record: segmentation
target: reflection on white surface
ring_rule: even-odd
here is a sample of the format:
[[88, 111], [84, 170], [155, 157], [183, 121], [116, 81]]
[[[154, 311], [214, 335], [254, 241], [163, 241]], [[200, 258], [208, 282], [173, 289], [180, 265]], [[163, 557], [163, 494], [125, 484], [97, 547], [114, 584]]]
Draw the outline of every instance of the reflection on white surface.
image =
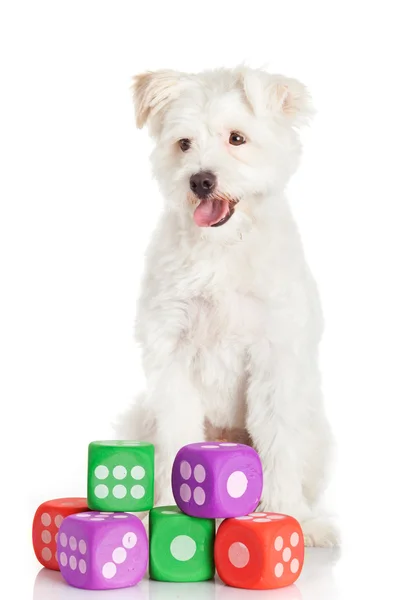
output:
[[299, 579], [296, 583], [301, 593], [300, 597], [304, 600], [335, 600], [340, 597], [334, 575], [334, 568], [340, 558], [340, 549], [328, 549], [306, 548], [304, 567], [302, 573]]
[[220, 581], [195, 583], [168, 583], [144, 580], [136, 586], [119, 590], [99, 591], [80, 590], [67, 585], [59, 572], [42, 569], [38, 574], [35, 581], [33, 595], [33, 600], [95, 600], [105, 600], [109, 599], [118, 600], [238, 600], [245, 598], [262, 598], [266, 600], [335, 600], [339, 597], [334, 578], [334, 566], [339, 558], [339, 552], [334, 550], [320, 549], [307, 549], [304, 570], [295, 585], [278, 590], [260, 591], [250, 591], [232, 588], [223, 585]]
[[260, 599], [267, 600], [302, 600], [302, 596], [297, 586], [292, 584], [292, 586], [274, 590], [254, 590], [250, 591], [246, 590], [219, 585], [216, 585], [216, 600], [239, 600], [247, 598], [253, 598], [256, 600]]
[[168, 600], [172, 599], [189, 600], [216, 600], [216, 584], [212, 581], [208, 581], [196, 583], [170, 583], [150, 581], [149, 588], [149, 599], [154, 600]]
[[97, 599], [112, 600], [148, 600], [150, 596], [149, 591], [149, 586], [150, 582], [146, 579], [142, 580], [137, 586], [115, 590], [100, 591], [90, 590], [82, 590], [68, 585], [62, 577], [60, 572], [53, 571], [43, 568], [38, 574], [35, 581], [33, 596], [33, 600], [92, 600]]

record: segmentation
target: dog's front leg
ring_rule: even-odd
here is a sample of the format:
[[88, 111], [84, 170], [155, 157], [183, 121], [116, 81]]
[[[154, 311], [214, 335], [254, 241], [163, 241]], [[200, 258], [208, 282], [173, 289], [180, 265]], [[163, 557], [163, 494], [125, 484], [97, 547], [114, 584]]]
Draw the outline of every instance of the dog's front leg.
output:
[[156, 425], [155, 445], [156, 453], [155, 459], [156, 466], [155, 500], [157, 505], [164, 505], [175, 504], [172, 493], [171, 484], [171, 473], [173, 461], [179, 449], [186, 444], [204, 440], [204, 412], [199, 391], [192, 383], [190, 370], [187, 359], [187, 354], [180, 353], [169, 358], [164, 369], [157, 376], [157, 382], [150, 388], [148, 398], [149, 408], [155, 417]]
[[309, 517], [310, 509], [303, 496], [302, 487], [302, 476], [303, 470], [301, 450], [301, 441], [299, 437], [298, 420], [300, 409], [296, 398], [295, 379], [296, 366], [292, 354], [281, 349], [275, 349], [267, 342], [259, 342], [249, 349], [249, 363], [248, 368], [249, 378], [247, 394], [247, 427], [255, 447], [259, 453], [263, 464], [264, 483], [263, 494], [260, 506], [261, 510], [274, 511], [290, 514], [303, 521]]

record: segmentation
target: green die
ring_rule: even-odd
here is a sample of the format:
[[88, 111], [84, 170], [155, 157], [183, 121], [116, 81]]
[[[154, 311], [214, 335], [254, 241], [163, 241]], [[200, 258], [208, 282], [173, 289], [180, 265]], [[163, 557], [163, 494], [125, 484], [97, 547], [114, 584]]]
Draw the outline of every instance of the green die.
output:
[[96, 441], [89, 444], [88, 463], [88, 490], [87, 495], [89, 508], [93, 510], [120, 512], [138, 512], [150, 510], [154, 503], [154, 447], [151, 443], [128, 441]]
[[161, 581], [178, 582], [194, 582], [212, 579], [215, 573], [214, 554], [215, 523], [214, 519], [197, 518], [191, 517], [181, 512], [177, 506], [156, 507], [150, 511], [149, 529], [150, 533], [150, 555], [149, 572], [152, 579]]

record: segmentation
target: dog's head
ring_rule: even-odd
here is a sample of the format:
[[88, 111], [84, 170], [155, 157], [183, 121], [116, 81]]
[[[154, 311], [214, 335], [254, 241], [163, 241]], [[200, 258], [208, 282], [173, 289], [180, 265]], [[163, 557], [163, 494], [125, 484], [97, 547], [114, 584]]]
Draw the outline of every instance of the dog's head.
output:
[[233, 70], [221, 70], [209, 71], [195, 75], [169, 71], [150, 72], [135, 77], [133, 87], [138, 128], [147, 124], [156, 144], [152, 157], [154, 171], [170, 207], [185, 221], [201, 227], [236, 229], [255, 220], [258, 210], [268, 196], [282, 190], [297, 166], [301, 149], [297, 129], [312, 113], [310, 99], [305, 86], [296, 80], [258, 70], [240, 68]]

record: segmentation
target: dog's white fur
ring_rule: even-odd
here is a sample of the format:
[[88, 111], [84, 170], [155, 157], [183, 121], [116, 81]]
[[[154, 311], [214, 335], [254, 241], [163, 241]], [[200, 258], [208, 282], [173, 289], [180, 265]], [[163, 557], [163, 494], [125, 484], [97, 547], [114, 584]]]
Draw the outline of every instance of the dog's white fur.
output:
[[[284, 194], [285, 185], [298, 166], [301, 150], [298, 129], [313, 113], [307, 88], [296, 80], [242, 67], [232, 70], [216, 70], [194, 75], [165, 70], [136, 76], [133, 87], [138, 127], [147, 124], [156, 142], [151, 164], [167, 203], [148, 251], [143, 288], [137, 311], [137, 338], [143, 350], [143, 364], [148, 387], [124, 421], [124, 436], [153, 440], [156, 447], [156, 484], [158, 504], [173, 503], [170, 487], [171, 464], [178, 449], [185, 444], [215, 437], [251, 442], [261, 456], [264, 469], [264, 490], [260, 509], [278, 511], [294, 515], [302, 522], [308, 545], [331, 545], [337, 542], [336, 530], [329, 520], [322, 516], [319, 501], [326, 482], [332, 439], [322, 401], [318, 360], [318, 347], [323, 326], [317, 289], [305, 260], [300, 237]], [[218, 192], [239, 200], [234, 216], [222, 227], [198, 228], [192, 217], [198, 202], [189, 189], [189, 177], [204, 169], [217, 174]], [[246, 143], [238, 147], [228, 144], [231, 130], [245, 135]], [[189, 150], [182, 153], [177, 140], [188, 137], [192, 143]]]

